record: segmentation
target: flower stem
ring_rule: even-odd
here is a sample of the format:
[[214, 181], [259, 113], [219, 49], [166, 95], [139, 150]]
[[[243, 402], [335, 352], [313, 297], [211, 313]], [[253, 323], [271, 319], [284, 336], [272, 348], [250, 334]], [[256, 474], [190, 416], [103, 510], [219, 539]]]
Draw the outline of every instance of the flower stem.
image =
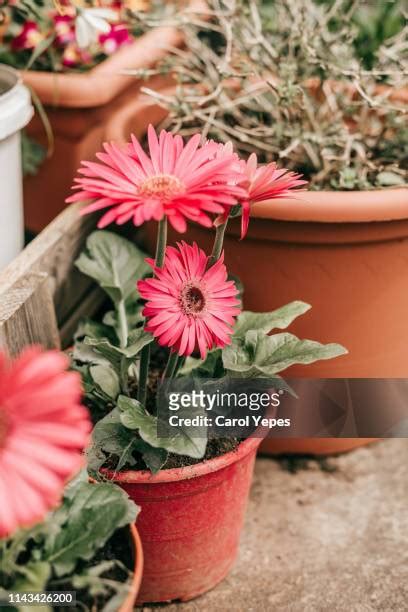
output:
[[177, 352], [170, 352], [167, 364], [165, 370], [164, 370], [162, 379], [171, 379], [175, 373], [179, 358], [179, 356]]
[[[138, 391], [138, 401], [144, 406], [145, 406], [147, 394], [147, 386], [150, 357], [150, 344], [144, 346], [141, 352]], [[162, 268], [164, 263], [167, 238], [167, 218], [165, 215], [158, 225], [155, 260], [155, 267]]]
[[150, 344], [143, 346], [141, 353], [139, 374], [138, 395], [137, 399], [144, 407], [146, 403], [147, 391], [147, 385], [149, 368], [150, 356]]
[[222, 252], [225, 233], [226, 228], [228, 223], [228, 218], [223, 224], [219, 225], [216, 229], [216, 233], [215, 237], [212, 252], [208, 264], [208, 268], [215, 264], [218, 259], [219, 259]]
[[167, 240], [167, 218], [165, 215], [159, 223], [158, 228], [155, 259], [155, 264], [157, 268], [162, 268], [164, 263], [166, 246]]
[[126, 348], [128, 341], [128, 325], [126, 313], [125, 303], [124, 299], [119, 301], [117, 310], [118, 314], [119, 325], [120, 347], [122, 348]]

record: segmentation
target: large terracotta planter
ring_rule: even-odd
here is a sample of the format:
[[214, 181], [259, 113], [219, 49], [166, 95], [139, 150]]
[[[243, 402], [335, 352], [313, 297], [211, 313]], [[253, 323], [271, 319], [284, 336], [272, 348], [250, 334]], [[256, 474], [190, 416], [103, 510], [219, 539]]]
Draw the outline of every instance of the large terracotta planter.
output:
[[[257, 311], [271, 310], [295, 299], [301, 299], [313, 305], [312, 310], [295, 322], [291, 328], [295, 334], [325, 342], [339, 342], [348, 348], [349, 354], [333, 360], [288, 369], [289, 376], [322, 377], [369, 377], [380, 378], [408, 376], [408, 333], [404, 333], [405, 315], [408, 309], [408, 287], [406, 280], [408, 269], [408, 188], [352, 192], [304, 192], [295, 199], [269, 201], [253, 206], [248, 236], [239, 242], [239, 221], [231, 222], [225, 240], [226, 263], [230, 271], [240, 277], [245, 286], [244, 305], [246, 309]], [[133, 131], [138, 136], [143, 134], [143, 123], [162, 119], [166, 113], [150, 101], [141, 99], [138, 108], [123, 107], [108, 127], [109, 139], [125, 142]], [[309, 439], [303, 444], [298, 440], [266, 440], [262, 448], [268, 451], [317, 453], [340, 452], [368, 442], [373, 439], [323, 439]], [[190, 224], [186, 237], [188, 241], [196, 240], [207, 252], [212, 248], [213, 233], [204, 228]], [[155, 242], [155, 225], [146, 227], [146, 247], [151, 250]], [[170, 243], [181, 237], [170, 230]], [[394, 96], [401, 100], [406, 94], [405, 89]]]
[[176, 599], [184, 601], [191, 599], [211, 589], [227, 575], [236, 557], [252, 475], [255, 456], [260, 440], [256, 438], [249, 438], [234, 451], [208, 461], [182, 468], [164, 470], [153, 476], [147, 471], [131, 471], [107, 475], [121, 486], [141, 508], [137, 523], [144, 550], [144, 572], [138, 603], [170, 601]]
[[[54, 142], [54, 152], [41, 167], [37, 175], [26, 177], [24, 184], [25, 214], [26, 225], [31, 231], [40, 232], [65, 206], [65, 201], [77, 169], [82, 159], [91, 159], [107, 139], [105, 129], [109, 119], [124, 106], [136, 100], [142, 83], [133, 76], [124, 74], [125, 69], [147, 69], [155, 65], [167, 52], [168, 48], [182, 44], [182, 32], [174, 27], [162, 27], [154, 29], [137, 39], [131, 44], [123, 47], [96, 67], [85, 73], [57, 73], [33, 71], [22, 71], [23, 82], [34, 90], [44, 107], [53, 130]], [[46, 147], [47, 141], [43, 124], [37, 115], [28, 127], [28, 134]], [[170, 83], [170, 78], [152, 80], [151, 86], [161, 88], [161, 82]], [[202, 6], [201, 1], [192, 2], [192, 8]]]
[[[349, 354], [331, 361], [290, 368], [286, 374], [292, 376], [317, 377], [385, 378], [408, 377], [408, 346], [404, 312], [408, 310], [408, 288], [405, 280], [408, 270], [408, 189], [395, 189], [369, 192], [311, 192], [303, 194], [298, 200], [272, 201], [254, 206], [248, 237], [241, 244], [238, 224], [232, 224], [225, 241], [226, 263], [231, 272], [240, 276], [245, 288], [244, 302], [246, 310], [267, 311], [299, 298], [313, 305], [312, 310], [295, 322], [291, 329], [297, 336], [317, 339], [322, 342], [337, 341], [348, 348]], [[368, 443], [373, 439], [266, 439], [261, 448], [264, 452], [279, 453], [325, 454], [343, 452]], [[197, 227], [190, 227], [187, 240], [195, 240], [206, 250], [211, 249], [212, 237], [209, 231]], [[147, 243], [150, 249], [154, 242], [154, 227], [147, 229]], [[171, 233], [170, 239], [175, 241], [178, 237]]]

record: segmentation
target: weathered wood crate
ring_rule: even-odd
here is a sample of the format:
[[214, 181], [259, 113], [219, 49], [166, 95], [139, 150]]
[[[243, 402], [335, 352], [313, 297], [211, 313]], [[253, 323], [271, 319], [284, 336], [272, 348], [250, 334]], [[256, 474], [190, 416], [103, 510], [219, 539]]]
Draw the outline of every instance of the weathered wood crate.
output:
[[80, 273], [73, 264], [86, 243], [87, 236], [96, 226], [98, 215], [88, 215], [83, 217], [79, 215], [80, 205], [74, 205], [67, 208], [42, 232], [35, 238], [13, 262], [0, 272], [0, 347], [13, 356], [19, 353], [25, 346], [35, 343], [40, 344], [47, 348], [66, 348], [70, 344], [79, 319], [85, 315], [92, 316], [105, 300], [104, 295], [89, 278]]

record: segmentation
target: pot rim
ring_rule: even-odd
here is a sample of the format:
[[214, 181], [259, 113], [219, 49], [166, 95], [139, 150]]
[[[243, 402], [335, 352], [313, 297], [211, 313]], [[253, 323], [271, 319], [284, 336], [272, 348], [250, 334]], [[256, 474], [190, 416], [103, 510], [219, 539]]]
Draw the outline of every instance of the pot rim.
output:
[[17, 70], [10, 66], [6, 64], [0, 63], [0, 73], [2, 72], [7, 74], [12, 77], [14, 81], [8, 88], [5, 92], [0, 94], [0, 103], [7, 99], [14, 95], [15, 91], [18, 86], [22, 84], [22, 80], [21, 75]]
[[166, 470], [162, 470], [153, 475], [149, 470], [130, 470], [122, 472], [115, 472], [111, 470], [104, 469], [100, 470], [103, 475], [108, 477], [113, 481], [122, 484], [148, 484], [167, 483], [185, 480], [202, 476], [218, 471], [228, 466], [241, 460], [260, 445], [262, 438], [254, 437], [251, 436], [239, 444], [237, 448], [227, 453], [200, 463], [180, 468], [173, 468]]
[[280, 198], [257, 203], [251, 208], [251, 216], [255, 218], [288, 221], [331, 223], [360, 223], [376, 221], [391, 221], [408, 219], [408, 185], [395, 188], [389, 188], [358, 191], [305, 191], [292, 198]]
[[141, 539], [135, 524], [130, 524], [129, 527], [132, 539], [135, 559], [134, 564], [134, 569], [129, 591], [118, 612], [132, 612], [134, 609], [136, 601], [140, 588], [142, 579], [144, 563], [144, 557]]

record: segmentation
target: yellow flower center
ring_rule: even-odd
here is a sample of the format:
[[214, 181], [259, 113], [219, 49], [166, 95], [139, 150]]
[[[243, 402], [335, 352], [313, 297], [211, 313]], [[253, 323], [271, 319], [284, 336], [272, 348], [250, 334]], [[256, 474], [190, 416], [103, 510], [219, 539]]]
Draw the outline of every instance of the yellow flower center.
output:
[[180, 295], [180, 303], [181, 307], [185, 314], [190, 315], [195, 315], [201, 313], [205, 307], [206, 303], [206, 300], [201, 288], [191, 283], [187, 283], [183, 288]]
[[141, 196], [157, 198], [164, 200], [169, 200], [174, 196], [184, 192], [184, 185], [178, 178], [172, 175], [162, 174], [152, 176], [147, 179], [139, 186], [138, 191]]
[[30, 46], [34, 47], [38, 45], [43, 39], [43, 35], [39, 32], [37, 30], [33, 29], [34, 30], [30, 30], [27, 34], [27, 40], [30, 45]]

